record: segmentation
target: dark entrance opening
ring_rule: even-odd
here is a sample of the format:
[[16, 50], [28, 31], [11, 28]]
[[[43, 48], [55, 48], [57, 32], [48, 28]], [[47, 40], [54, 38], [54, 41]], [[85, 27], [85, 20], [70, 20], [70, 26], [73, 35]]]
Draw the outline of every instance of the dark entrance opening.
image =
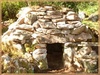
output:
[[49, 69], [53, 70], [57, 70], [63, 68], [63, 44], [59, 43], [56, 43], [52, 44], [47, 44], [46, 48], [47, 46], [47, 57], [48, 65]]

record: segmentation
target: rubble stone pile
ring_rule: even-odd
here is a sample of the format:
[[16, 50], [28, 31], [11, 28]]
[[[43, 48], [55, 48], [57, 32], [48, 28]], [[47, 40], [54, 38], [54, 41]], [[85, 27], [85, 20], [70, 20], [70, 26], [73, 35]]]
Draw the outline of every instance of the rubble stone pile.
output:
[[[77, 66], [76, 69], [74, 68], [75, 71], [83, 71], [87, 72], [88, 67], [86, 65], [84, 66], [82, 65], [89, 61], [91, 61], [90, 67], [91, 66], [92, 68], [92, 65], [91, 64], [97, 65], [97, 55], [95, 51], [94, 52], [90, 46], [82, 47], [84, 46], [73, 46], [73, 43], [78, 42], [91, 42], [92, 37], [91, 32], [86, 25], [82, 24], [79, 17], [78, 16], [75, 12], [70, 9], [66, 8], [63, 8], [60, 10], [55, 9], [53, 6], [44, 6], [42, 7], [38, 6], [34, 6], [32, 7], [27, 7], [21, 8], [21, 9], [17, 15], [16, 15], [18, 19], [17, 20], [17, 21], [11, 24], [8, 29], [2, 36], [2, 48], [3, 52], [2, 55], [3, 61], [2, 59], [3, 65], [3, 72], [22, 72], [20, 73], [27, 72], [34, 72], [34, 71], [37, 67], [41, 70], [45, 70], [49, 68], [48, 66], [47, 57], [46, 59], [47, 53], [46, 44], [59, 43], [63, 43], [64, 45], [63, 58], [64, 56], [64, 66], [68, 67], [69, 70], [71, 67]], [[23, 61], [29, 66], [23, 66], [18, 62]], [[9, 64], [11, 65], [11, 61], [13, 61], [13, 67], [12, 66], [6, 66]], [[10, 69], [9, 68], [14, 68], [13, 71]], [[97, 68], [95, 68], [95, 73], [97, 70]], [[94, 60], [92, 60], [92, 57], [94, 57]], [[31, 71], [26, 71], [29, 69]], [[14, 67], [18, 67], [17, 69], [15, 68]], [[84, 63], [81, 62], [85, 61]], [[71, 44], [69, 43], [72, 42]], [[70, 44], [71, 46], [68, 45]], [[96, 57], [93, 56], [95, 55]], [[9, 62], [4, 62], [7, 61]], [[72, 62], [73, 60], [73, 64]], [[7, 59], [8, 58], [10, 59]]]

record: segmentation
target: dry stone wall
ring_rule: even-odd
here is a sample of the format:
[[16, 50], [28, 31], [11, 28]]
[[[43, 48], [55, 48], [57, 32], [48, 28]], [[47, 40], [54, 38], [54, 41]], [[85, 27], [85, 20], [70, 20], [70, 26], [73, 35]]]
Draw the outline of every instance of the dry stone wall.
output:
[[[93, 36], [91, 35], [91, 31], [89, 30], [87, 26], [81, 23], [80, 19], [77, 14], [70, 9], [66, 8], [62, 8], [61, 10], [56, 10], [54, 7], [50, 6], [46, 6], [42, 7], [38, 6], [33, 6], [35, 7], [27, 7], [21, 8], [20, 12], [16, 15], [18, 17], [17, 21], [10, 25], [8, 29], [2, 36], [2, 44], [3, 56], [2, 54], [3, 61], [2, 61], [5, 65], [6, 63], [6, 68], [3, 64], [3, 72], [30, 72], [34, 72], [34, 70], [36, 67], [36, 66], [41, 70], [43, 70], [48, 69], [48, 65], [47, 58], [46, 59], [47, 53], [46, 44], [49, 43], [49, 44], [56, 43], [64, 43], [64, 51], [63, 55], [64, 59], [64, 65], [70, 69], [75, 63], [77, 67], [75, 70], [76, 71], [83, 71], [81, 70], [87, 71], [87, 68], [83, 68], [85, 67], [80, 62], [84, 61], [83, 58], [87, 54], [87, 49], [91, 51], [89, 51], [90, 55], [92, 51], [96, 56], [97, 54], [89, 47], [81, 47], [81, 49], [78, 49], [78, 45], [76, 48], [74, 48], [75, 46], [67, 46], [66, 43], [71, 42], [73, 42], [71, 45], [75, 42], [83, 42], [81, 41], [87, 42], [91, 40]], [[13, 67], [14, 69], [14, 71], [12, 71], [10, 68], [9, 70], [7, 64], [11, 63], [11, 60], [15, 60], [16, 62], [18, 64], [15, 64], [15, 62], [13, 62], [15, 66]], [[18, 62], [22, 60], [23, 58], [23, 61], [27, 60], [28, 64], [26, 64], [31, 66], [26, 67], [22, 65], [20, 66], [19, 66], [21, 62]], [[5, 58], [10, 58], [8, 63], [3, 62], [8, 59]], [[84, 54], [82, 55], [80, 54], [82, 49], [83, 52], [84, 50]], [[95, 57], [94, 62], [97, 63], [97, 58], [96, 59]], [[92, 59], [87, 55], [87, 58], [88, 56], [90, 61]], [[14, 67], [17, 66], [17, 71]], [[22, 59], [18, 59], [18, 57], [20, 58]], [[15, 56], [16, 54], [16, 57], [12, 57]], [[11, 56], [8, 55], [11, 54]], [[80, 57], [79, 61], [78, 59]], [[73, 61], [73, 65], [72, 62], [72, 60]], [[26, 70], [29, 69], [29, 71]], [[93, 56], [92, 54], [91, 57]], [[77, 56], [79, 55], [79, 57]], [[87, 59], [86, 61], [88, 61]], [[95, 65], [97, 65], [96, 63]], [[11, 66], [9, 67], [11, 68]], [[97, 69], [96, 70], [97, 72]]]

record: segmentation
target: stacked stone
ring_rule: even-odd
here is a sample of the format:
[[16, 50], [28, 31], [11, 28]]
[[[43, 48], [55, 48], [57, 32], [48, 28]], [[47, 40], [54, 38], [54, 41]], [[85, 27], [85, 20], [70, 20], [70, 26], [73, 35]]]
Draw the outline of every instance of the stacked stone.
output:
[[[38, 11], [40, 8], [37, 10], [37, 9], [30, 13], [34, 14], [32, 15], [37, 15], [37, 21], [32, 24], [32, 25], [35, 30], [32, 36], [35, 40], [33, 41], [37, 40], [40, 43], [59, 43], [72, 42], [83, 41], [87, 41], [87, 40], [92, 38], [92, 37], [88, 31], [85, 25], [83, 25], [80, 21], [80, 19], [76, 13], [71, 10], [67, 10], [66, 8], [66, 10], [62, 9], [61, 11], [57, 10], [54, 10], [52, 6], [45, 6], [43, 9], [42, 7], [40, 11]], [[65, 13], [66, 11], [66, 15]]]
[[81, 42], [80, 45], [78, 42], [77, 44], [75, 43], [69, 42], [71, 43], [67, 42], [69, 43], [65, 43], [64, 46], [64, 51], [63, 55], [64, 61], [64, 66], [68, 68], [67, 72], [68, 70], [68, 72], [72, 71], [77, 72], [82, 72], [82, 71], [90, 73], [97, 73], [98, 71], [97, 66], [98, 66], [97, 62], [98, 58], [97, 53], [96, 54], [95, 50], [92, 49], [90, 45], [86, 42], [85, 41], [84, 46]]
[[[3, 67], [2, 68], [2, 73], [34, 73], [34, 68], [33, 63], [30, 63], [27, 61], [28, 60], [22, 57], [18, 58], [20, 57], [14, 55], [12, 56], [13, 57], [9, 56], [9, 53], [5, 53], [7, 54], [2, 55], [1, 59], [2, 57], [2, 61], [1, 62]], [[28, 57], [28, 59], [29, 59], [29, 58]], [[28, 70], [27, 71], [27, 69], [28, 69]]]
[[42, 70], [48, 69], [48, 65], [46, 56], [47, 56], [46, 44], [36, 44], [35, 47], [36, 48], [34, 52], [33, 50], [33, 57], [38, 63], [38, 67]]
[[[29, 62], [30, 62], [34, 61], [38, 67], [42, 70], [47, 69], [48, 67], [47, 59], [46, 58], [47, 52], [46, 47], [46, 43], [61, 43], [72, 42], [76, 42], [89, 41], [87, 40], [92, 39], [91, 33], [89, 31], [88, 27], [87, 27], [80, 22], [80, 19], [76, 13], [71, 10], [66, 8], [62, 8], [61, 10], [56, 10], [51, 6], [45, 6], [43, 7], [37, 6], [35, 7], [26, 7], [22, 8], [20, 12], [16, 15], [18, 17], [17, 21], [10, 25], [8, 29], [2, 36], [2, 49], [5, 54], [8, 52], [9, 54], [16, 55], [25, 59]], [[66, 51], [66, 47], [64, 50], [64, 52], [65, 54], [68, 49], [69, 50], [72, 52], [73, 55], [74, 47], [73, 49], [69, 47], [68, 47]], [[70, 64], [74, 56], [70, 55], [69, 58], [71, 59], [70, 62]]]

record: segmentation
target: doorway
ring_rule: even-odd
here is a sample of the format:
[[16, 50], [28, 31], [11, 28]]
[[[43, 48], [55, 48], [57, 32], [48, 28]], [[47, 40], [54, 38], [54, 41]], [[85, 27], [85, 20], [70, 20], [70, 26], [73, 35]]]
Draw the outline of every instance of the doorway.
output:
[[47, 44], [46, 48], [47, 50], [47, 57], [48, 65], [49, 69], [53, 70], [57, 70], [63, 68], [63, 44], [61, 43], [55, 43], [51, 44]]

